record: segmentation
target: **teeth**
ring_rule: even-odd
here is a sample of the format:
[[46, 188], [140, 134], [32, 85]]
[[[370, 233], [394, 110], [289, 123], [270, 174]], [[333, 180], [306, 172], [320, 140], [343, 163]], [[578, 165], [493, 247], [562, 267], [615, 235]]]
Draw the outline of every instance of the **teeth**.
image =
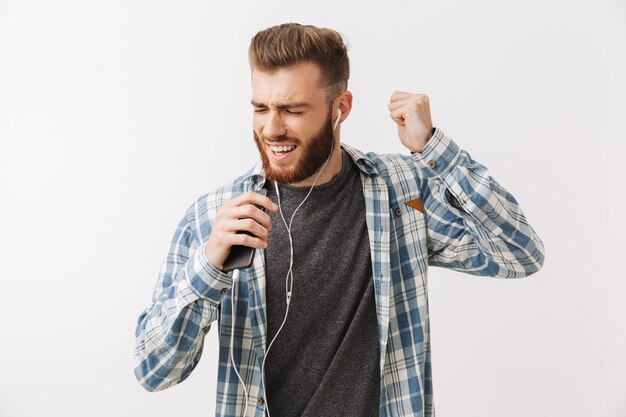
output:
[[270, 146], [271, 150], [277, 153], [286, 152], [293, 150], [296, 146], [294, 145], [290, 145], [292, 146]]

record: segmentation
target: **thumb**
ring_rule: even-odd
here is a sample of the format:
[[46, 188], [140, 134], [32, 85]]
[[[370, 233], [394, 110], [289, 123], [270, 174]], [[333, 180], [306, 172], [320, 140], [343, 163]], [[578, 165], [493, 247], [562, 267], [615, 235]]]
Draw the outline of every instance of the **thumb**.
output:
[[402, 111], [399, 111], [402, 109], [397, 109], [395, 110], [390, 112], [390, 117], [400, 126], [404, 126], [405, 122]]

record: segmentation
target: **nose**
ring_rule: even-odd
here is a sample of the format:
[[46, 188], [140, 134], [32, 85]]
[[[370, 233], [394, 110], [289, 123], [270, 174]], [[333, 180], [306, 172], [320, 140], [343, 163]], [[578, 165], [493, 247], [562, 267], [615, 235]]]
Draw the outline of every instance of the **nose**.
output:
[[269, 110], [264, 124], [262, 132], [265, 137], [269, 139], [285, 135], [286, 133], [286, 129], [284, 125], [283, 120], [279, 111]]

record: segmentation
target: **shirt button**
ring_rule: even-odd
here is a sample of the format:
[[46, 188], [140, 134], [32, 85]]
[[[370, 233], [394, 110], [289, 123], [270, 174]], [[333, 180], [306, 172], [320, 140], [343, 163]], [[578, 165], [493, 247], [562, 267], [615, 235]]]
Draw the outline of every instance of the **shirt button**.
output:
[[264, 399], [261, 397], [259, 397], [258, 396], [257, 401], [259, 405], [263, 405], [264, 403]]
[[228, 288], [222, 288], [221, 290], [221, 294], [224, 295], [228, 290]]
[[402, 213], [400, 208], [397, 208], [395, 211], [395, 215], [399, 217], [400, 215], [401, 217], [401, 213]]
[[432, 169], [435, 169], [437, 165], [435, 160], [432, 160], [428, 162], [428, 166]]

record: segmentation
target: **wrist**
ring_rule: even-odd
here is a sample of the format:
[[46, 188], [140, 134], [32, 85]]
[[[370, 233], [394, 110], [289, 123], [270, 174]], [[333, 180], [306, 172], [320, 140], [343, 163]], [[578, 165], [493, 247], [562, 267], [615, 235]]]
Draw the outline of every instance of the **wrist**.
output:
[[421, 148], [410, 149], [411, 153], [411, 154], [422, 153], [424, 148], [434, 135], [436, 130], [436, 127], [433, 127], [431, 131], [431, 133], [428, 139], [427, 140]]

